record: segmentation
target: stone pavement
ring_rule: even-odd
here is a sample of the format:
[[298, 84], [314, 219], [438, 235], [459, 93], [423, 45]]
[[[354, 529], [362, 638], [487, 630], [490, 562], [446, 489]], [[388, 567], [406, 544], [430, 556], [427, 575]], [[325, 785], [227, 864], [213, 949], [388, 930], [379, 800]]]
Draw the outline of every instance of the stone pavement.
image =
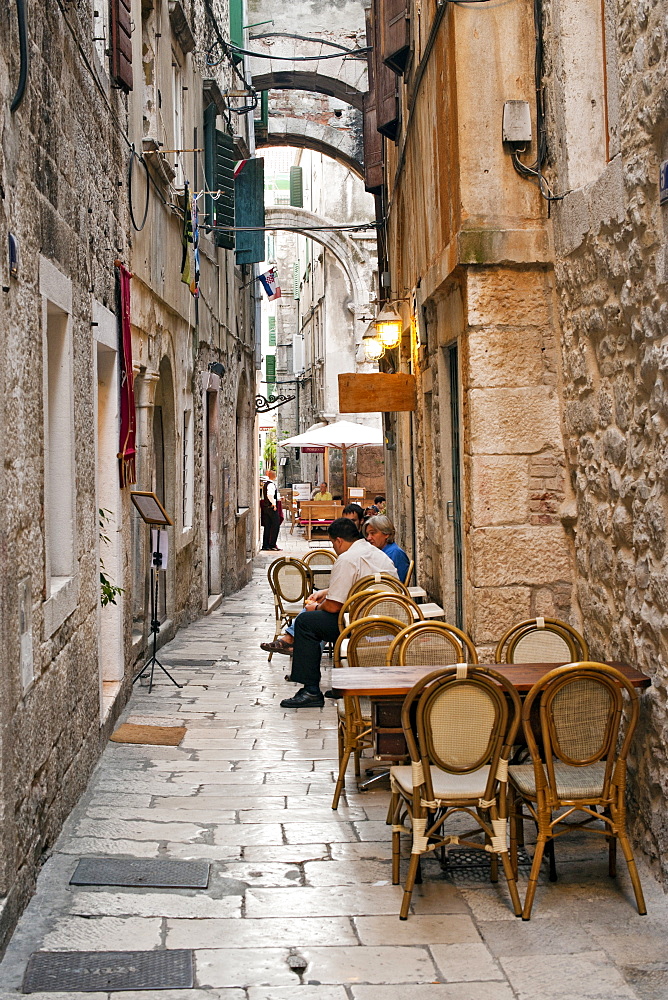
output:
[[[649, 915], [638, 917], [623, 862], [616, 882], [607, 877], [607, 851], [596, 842], [560, 842], [557, 852], [560, 881], [540, 885], [531, 922], [514, 919], [503, 880], [492, 886], [483, 874], [464, 870], [447, 877], [434, 857], [425, 862], [425, 884], [416, 887], [409, 921], [398, 921], [401, 888], [391, 885], [387, 787], [358, 794], [352, 781], [337, 813], [330, 809], [337, 754], [335, 707], [283, 712], [277, 702], [294, 688], [282, 679], [290, 661], [277, 654], [270, 665], [257, 645], [272, 633], [273, 609], [264, 571], [271, 558], [258, 556], [253, 582], [211, 615], [183, 630], [162, 652], [162, 659], [185, 686], [179, 691], [160, 674], [153, 692], [137, 687], [123, 719], [188, 726], [180, 748], [109, 744], [82, 800], [75, 809], [40, 875], [37, 892], [20, 922], [0, 969], [0, 1000], [16, 999], [28, 957], [35, 950], [195, 949], [197, 988], [183, 991], [33, 994], [38, 1000], [108, 1000], [512, 1000], [657, 1000], [668, 997], [668, 907], [662, 890], [639, 858]], [[67, 884], [79, 858], [85, 856], [204, 859], [213, 863], [207, 890], [84, 888]], [[287, 535], [283, 548], [299, 552], [305, 544]]]

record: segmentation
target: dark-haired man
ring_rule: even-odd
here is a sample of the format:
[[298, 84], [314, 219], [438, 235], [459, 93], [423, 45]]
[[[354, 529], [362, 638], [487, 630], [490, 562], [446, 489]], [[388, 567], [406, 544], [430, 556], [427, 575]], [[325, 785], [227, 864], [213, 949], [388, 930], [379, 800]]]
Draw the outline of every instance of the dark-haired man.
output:
[[351, 519], [356, 524], [357, 528], [361, 531], [364, 518], [364, 510], [358, 503], [349, 503], [342, 509], [342, 516]]
[[383, 552], [362, 538], [353, 521], [348, 518], [341, 517], [333, 521], [327, 530], [338, 559], [333, 566], [328, 590], [321, 593], [311, 607], [307, 606], [307, 613], [300, 614], [295, 620], [294, 646], [291, 679], [304, 685], [293, 697], [282, 700], [280, 704], [282, 708], [320, 707], [325, 703], [320, 688], [321, 641], [334, 642], [339, 635], [338, 614], [354, 584], [362, 577], [381, 572], [397, 577], [395, 566]]

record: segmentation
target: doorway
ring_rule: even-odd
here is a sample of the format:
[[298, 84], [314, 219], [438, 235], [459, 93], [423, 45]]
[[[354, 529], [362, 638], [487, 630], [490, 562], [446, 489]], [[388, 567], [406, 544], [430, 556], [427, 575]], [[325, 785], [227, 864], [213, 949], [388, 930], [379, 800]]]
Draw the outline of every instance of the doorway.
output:
[[207, 533], [207, 589], [209, 595], [217, 595], [222, 593], [221, 536], [221, 521], [222, 517], [221, 490], [222, 481], [219, 454], [218, 420], [219, 412], [219, 392], [208, 390], [205, 394], [206, 448], [206, 490], [205, 494]]
[[439, 376], [441, 463], [441, 478], [444, 508], [442, 555], [443, 603], [447, 622], [451, 621], [460, 628], [464, 628], [461, 463], [460, 410], [460, 388], [458, 347], [456, 342], [441, 349]]

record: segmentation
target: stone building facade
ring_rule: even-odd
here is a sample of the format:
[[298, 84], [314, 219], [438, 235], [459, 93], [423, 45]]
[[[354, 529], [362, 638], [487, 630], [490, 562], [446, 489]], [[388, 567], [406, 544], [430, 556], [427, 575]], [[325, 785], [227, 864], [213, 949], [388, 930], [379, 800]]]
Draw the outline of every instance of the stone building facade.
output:
[[[405, 31], [402, 75], [390, 72], [383, 61], [393, 45], [382, 21], [389, 7], [375, 3], [370, 33], [374, 42], [371, 68], [378, 124], [384, 129], [382, 177], [367, 177], [386, 218], [387, 271], [386, 294], [404, 318], [403, 344], [381, 362], [387, 369], [414, 373], [418, 387], [416, 412], [385, 415], [392, 497], [400, 541], [415, 554], [420, 581], [443, 603], [448, 619], [466, 627], [482, 654], [488, 654], [506, 627], [537, 613], [579, 621], [572, 590], [574, 563], [572, 539], [562, 515], [570, 497], [562, 434], [561, 366], [552, 255], [546, 207], [534, 185], [519, 177], [501, 140], [503, 104], [507, 100], [534, 101], [534, 30], [531, 5], [408, 5]], [[484, 86], [470, 67], [485, 65]], [[380, 97], [394, 94], [392, 109]]]
[[[0, 304], [0, 434], [2, 440], [0, 550], [0, 948], [33, 888], [36, 870], [81, 791], [131, 689], [132, 677], [146, 656], [149, 628], [147, 576], [150, 556], [147, 534], [119, 480], [119, 343], [115, 261], [131, 270], [131, 329], [137, 428], [137, 490], [156, 490], [172, 517], [169, 563], [159, 613], [162, 641], [248, 579], [256, 539], [255, 432], [256, 313], [253, 265], [236, 265], [235, 255], [202, 233], [200, 297], [195, 300], [181, 278], [184, 181], [196, 192], [204, 187], [202, 147], [204, 108], [215, 102], [219, 130], [233, 117], [239, 159], [253, 152], [253, 126], [247, 115], [230, 116], [222, 93], [240, 80], [225, 57], [212, 67], [206, 53], [230, 35], [228, 7], [217, 0], [127, 0], [115, 5], [51, 1], [28, 6], [25, 24], [12, 3], [0, 15], [0, 241], [3, 247]], [[100, 607], [100, 562], [120, 592], [115, 603]], [[211, 361], [225, 365], [223, 377], [207, 370]], [[128, 32], [119, 40], [119, 8]]]
[[668, 553], [666, 549], [667, 482], [666, 477], [666, 338], [668, 331], [668, 205], [659, 203], [659, 167], [668, 157], [668, 88], [668, 26], [663, 3], [608, 0], [588, 12], [567, 0], [544, 3], [545, 85], [550, 160], [547, 174], [554, 192], [567, 195], [552, 207], [558, 313], [561, 328], [564, 388], [564, 435], [575, 537], [576, 578], [579, 603], [593, 657], [633, 662], [652, 678], [652, 686], [642, 700], [641, 727], [631, 767], [632, 814], [640, 843], [668, 876], [665, 807], [668, 777], [666, 754], [666, 703], [668, 683]]

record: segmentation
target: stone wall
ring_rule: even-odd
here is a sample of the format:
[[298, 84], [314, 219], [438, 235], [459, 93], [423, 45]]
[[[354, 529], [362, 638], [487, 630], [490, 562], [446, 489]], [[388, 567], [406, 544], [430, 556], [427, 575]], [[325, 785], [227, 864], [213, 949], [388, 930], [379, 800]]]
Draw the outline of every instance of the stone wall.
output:
[[551, 179], [555, 192], [576, 188], [554, 210], [556, 273], [562, 340], [568, 480], [575, 494], [577, 584], [585, 631], [594, 658], [628, 660], [652, 677], [652, 686], [642, 698], [641, 724], [631, 762], [631, 816], [643, 847], [668, 876], [668, 831], [664, 809], [668, 784], [666, 701], [668, 693], [668, 552], [665, 545], [668, 490], [666, 484], [667, 416], [666, 337], [668, 330], [668, 206], [658, 206], [658, 163], [668, 157], [668, 92], [666, 85], [668, 30], [663, 3], [625, 0], [606, 3], [605, 44], [608, 71], [605, 94], [592, 89], [589, 108], [580, 110], [580, 126], [589, 126], [596, 109], [603, 108], [607, 119], [608, 152], [585, 187], [572, 183], [568, 110], [578, 98], [562, 69], [566, 56], [554, 39], [563, 8], [557, 1], [545, 4], [546, 72]]

